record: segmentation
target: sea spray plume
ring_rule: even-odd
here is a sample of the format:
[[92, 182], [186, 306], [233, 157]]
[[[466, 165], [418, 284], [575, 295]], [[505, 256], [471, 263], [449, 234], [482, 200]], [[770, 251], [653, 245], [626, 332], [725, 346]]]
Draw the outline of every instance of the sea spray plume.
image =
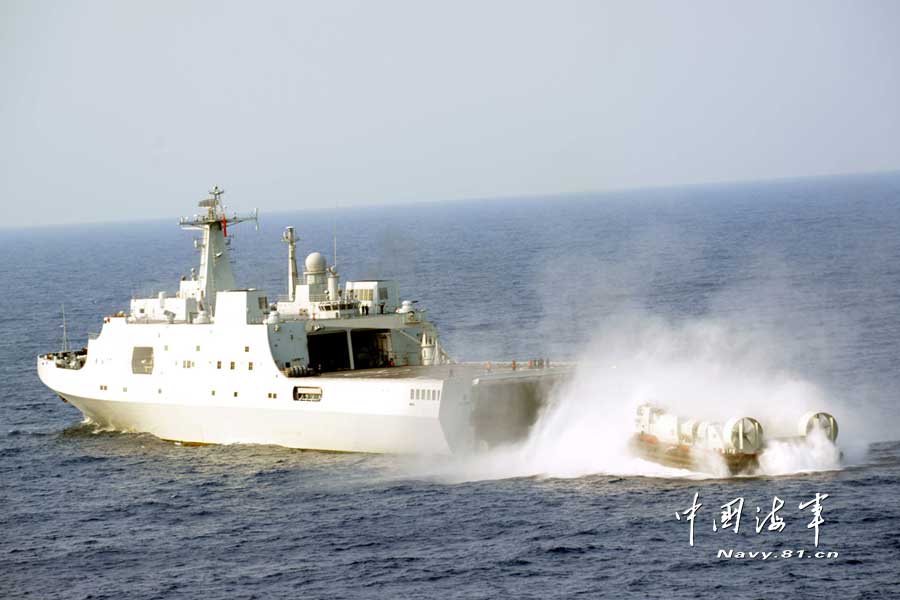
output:
[[[711, 475], [664, 467], [635, 457], [628, 447], [633, 434], [637, 406], [648, 401], [678, 415], [722, 422], [733, 416], [753, 416], [762, 422], [768, 438], [796, 435], [797, 420], [805, 411], [827, 409], [840, 421], [843, 411], [831, 405], [820, 386], [768, 362], [767, 343], [758, 331], [743, 335], [721, 320], [695, 319], [676, 323], [638, 310], [619, 317], [617, 326], [599, 333], [579, 359], [572, 379], [554, 391], [526, 440], [473, 456], [452, 459], [430, 474], [453, 481], [528, 476], [574, 477], [595, 474], [671, 477], [726, 476], [724, 466], [711, 457], [703, 470]], [[773, 442], [771, 455], [761, 462], [760, 473], [772, 474], [835, 469], [840, 452], [829, 442], [812, 438], [803, 442]]]
[[[678, 415], [722, 422], [733, 416], [751, 415], [763, 422], [768, 435], [794, 435], [798, 418], [803, 412], [830, 405], [821, 389], [803, 378], [767, 363], [766, 352], [762, 352], [758, 332], [747, 340], [722, 321], [696, 319], [676, 324], [638, 311], [619, 319], [619, 327], [600, 334], [580, 359], [574, 379], [553, 400], [521, 448], [521, 455], [532, 463], [535, 472], [550, 475], [567, 475], [575, 473], [628, 473], [653, 475], [655, 471], [642, 461], [631, 461], [627, 447], [632, 433], [636, 406], [649, 401]], [[803, 468], [833, 468], [833, 461], [827, 459]]]
[[842, 453], [838, 445], [831, 442], [821, 430], [815, 430], [803, 439], [770, 441], [759, 459], [759, 473], [769, 475], [783, 475], [795, 473], [839, 469], [842, 463]]

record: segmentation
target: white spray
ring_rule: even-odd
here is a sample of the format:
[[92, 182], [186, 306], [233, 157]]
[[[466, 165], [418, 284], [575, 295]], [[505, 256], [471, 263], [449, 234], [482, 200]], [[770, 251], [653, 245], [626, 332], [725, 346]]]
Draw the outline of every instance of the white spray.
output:
[[[825, 410], [835, 415], [839, 423], [846, 412], [813, 383], [774, 364], [768, 357], [778, 354], [765, 351], [775, 340], [766, 340], [756, 331], [751, 337], [716, 320], [695, 320], [678, 325], [634, 310], [628, 316], [617, 317], [618, 326], [597, 338], [579, 360], [573, 379], [553, 393], [550, 402], [525, 441], [465, 459], [452, 459], [435, 471], [432, 463], [425, 474], [455, 481], [525, 476], [572, 477], [599, 474], [663, 477], [706, 477], [727, 475], [723, 465], [707, 465], [712, 475], [664, 467], [635, 457], [628, 448], [632, 436], [636, 406], [647, 401], [680, 415], [722, 422], [732, 416], [753, 416], [763, 424], [767, 439], [796, 435], [797, 422], [804, 411]], [[840, 468], [840, 450], [822, 436], [811, 436], [806, 442], [770, 442], [761, 458], [759, 473], [773, 475]]]

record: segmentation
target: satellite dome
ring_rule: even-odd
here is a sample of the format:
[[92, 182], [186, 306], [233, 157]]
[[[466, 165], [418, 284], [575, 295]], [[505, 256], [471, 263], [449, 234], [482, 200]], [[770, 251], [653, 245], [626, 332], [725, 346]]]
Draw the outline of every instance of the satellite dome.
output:
[[310, 253], [305, 260], [305, 271], [308, 273], [321, 273], [325, 272], [327, 264], [324, 256], [318, 252]]

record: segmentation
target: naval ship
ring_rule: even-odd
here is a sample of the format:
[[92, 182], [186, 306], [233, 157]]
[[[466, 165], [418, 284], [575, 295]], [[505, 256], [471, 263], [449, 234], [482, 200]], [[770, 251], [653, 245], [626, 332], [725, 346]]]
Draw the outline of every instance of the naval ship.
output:
[[129, 310], [104, 317], [100, 334], [90, 337], [85, 348], [44, 354], [37, 357], [37, 369], [42, 382], [97, 426], [130, 432], [146, 432], [163, 439], [191, 444], [257, 443], [316, 450], [379, 453], [457, 453], [487, 448], [524, 438], [534, 424], [552, 389], [567, 378], [572, 367], [543, 359], [499, 364], [469, 364], [454, 362], [442, 347], [437, 329], [417, 303], [402, 299], [396, 280], [346, 281], [342, 287], [337, 269], [319, 252], [310, 253], [298, 271], [294, 227], [285, 229], [282, 239], [288, 247], [287, 295], [272, 303], [264, 291], [236, 285], [229, 256], [228, 229], [257, 218], [257, 214], [226, 214], [218, 186], [199, 205], [200, 213], [178, 221], [182, 228], [203, 234], [193, 242], [200, 253], [200, 267], [181, 279], [177, 292], [131, 299]]

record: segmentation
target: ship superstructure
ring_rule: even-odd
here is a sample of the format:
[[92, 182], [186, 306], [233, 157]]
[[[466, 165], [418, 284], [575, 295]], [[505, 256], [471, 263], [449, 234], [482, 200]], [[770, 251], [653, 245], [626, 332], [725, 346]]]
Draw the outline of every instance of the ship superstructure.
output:
[[227, 214], [221, 202], [223, 191], [216, 187], [199, 205], [201, 213], [180, 220], [181, 227], [203, 233], [195, 243], [201, 255], [199, 268], [182, 278], [177, 292], [132, 300], [128, 311], [106, 317], [101, 331], [84, 349], [39, 355], [38, 372], [43, 382], [95, 423], [120, 430], [148, 432], [164, 439], [192, 443], [259, 443], [335, 451], [444, 453], [467, 451], [522, 438], [534, 422], [549, 389], [568, 374], [568, 368], [540, 360], [528, 361], [528, 366], [456, 364], [442, 348], [436, 328], [417, 304], [400, 298], [398, 283], [390, 280], [347, 281], [342, 287], [337, 269], [316, 251], [308, 255], [298, 271], [295, 229], [288, 227], [282, 237], [288, 248], [288, 295], [273, 303], [263, 290], [237, 287], [229, 260], [228, 229], [256, 219], [256, 215]]

